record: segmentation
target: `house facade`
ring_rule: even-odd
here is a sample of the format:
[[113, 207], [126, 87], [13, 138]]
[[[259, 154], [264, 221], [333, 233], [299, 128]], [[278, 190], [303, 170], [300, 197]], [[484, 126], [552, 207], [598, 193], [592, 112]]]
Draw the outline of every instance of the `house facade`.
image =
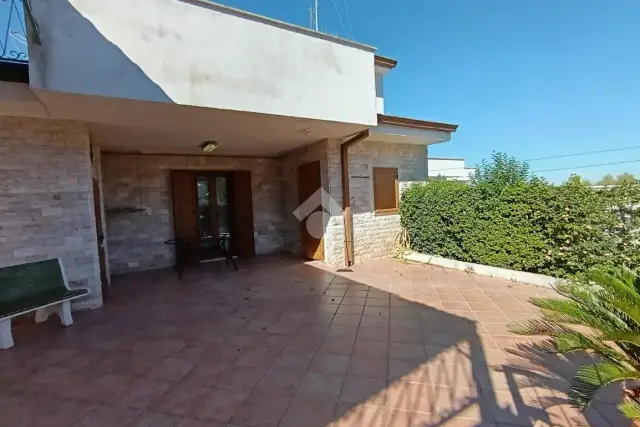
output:
[[134, 8], [126, 0], [12, 0], [25, 23], [25, 57], [16, 58], [5, 49], [0, 66], [0, 266], [61, 257], [71, 286], [88, 287], [92, 293], [75, 307], [98, 307], [113, 275], [173, 266], [177, 247], [166, 242], [177, 238], [201, 249], [202, 258], [218, 257], [221, 238], [232, 253], [241, 257], [284, 252], [337, 265], [349, 265], [363, 260], [389, 256], [400, 225], [398, 207], [400, 191], [410, 183], [427, 179], [427, 145], [448, 141], [457, 126], [385, 115], [383, 81], [397, 62], [378, 55], [372, 47], [201, 0], [138, 0]]
[[454, 158], [436, 157], [428, 156], [428, 176], [432, 179], [442, 179], [469, 182], [475, 174], [476, 168], [465, 166], [465, 160], [462, 158]]

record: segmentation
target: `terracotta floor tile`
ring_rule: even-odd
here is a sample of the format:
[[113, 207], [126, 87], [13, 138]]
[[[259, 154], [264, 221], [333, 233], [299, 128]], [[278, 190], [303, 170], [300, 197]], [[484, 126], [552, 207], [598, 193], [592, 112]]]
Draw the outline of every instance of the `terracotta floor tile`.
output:
[[383, 406], [367, 404], [339, 403], [336, 408], [336, 412], [334, 416], [334, 421], [329, 427], [389, 427], [393, 409]]
[[183, 418], [181, 422], [178, 423], [176, 427], [232, 427], [234, 426], [228, 424], [211, 421], [200, 420], [192, 418]]
[[339, 307], [337, 311], [338, 314], [350, 314], [359, 315], [363, 313], [364, 307], [363, 305], [347, 305], [347, 304], [343, 302]]
[[263, 368], [267, 368], [272, 365], [279, 356], [280, 351], [279, 349], [258, 344], [248, 348], [240, 352], [235, 362], [236, 365]]
[[347, 373], [347, 377], [364, 378], [370, 378], [387, 379], [388, 373], [388, 359], [385, 357], [380, 357], [372, 358], [364, 356], [353, 356], [350, 361]]
[[330, 336], [325, 340], [320, 348], [319, 352], [322, 353], [338, 354], [343, 355], [350, 355], [353, 349], [355, 342], [355, 337], [351, 338], [343, 337], [336, 337]]
[[456, 292], [453, 292], [449, 293], [437, 293], [436, 296], [441, 302], [464, 302], [466, 301], [462, 294]]
[[389, 325], [389, 317], [384, 316], [380, 315], [363, 315], [360, 324], [362, 326], [380, 327], [387, 328]]
[[412, 329], [391, 329], [390, 334], [390, 341], [392, 342], [408, 344], [423, 344], [422, 336], [418, 330]]
[[428, 366], [424, 363], [420, 363], [415, 361], [396, 359], [391, 359], [389, 362], [389, 373], [388, 380], [390, 384], [397, 381], [424, 383], [430, 383], [430, 379]]
[[390, 303], [388, 298], [384, 298], [372, 297], [371, 296], [367, 298], [365, 305], [367, 307], [389, 307]]
[[286, 410], [291, 398], [272, 394], [265, 394], [253, 393], [241, 406], [237, 408], [231, 420], [232, 423], [243, 425], [250, 427], [277, 427]]
[[328, 328], [326, 336], [328, 337], [332, 337], [355, 338], [357, 334], [358, 330], [358, 325], [343, 325], [333, 324]]
[[353, 357], [374, 357], [372, 358], [382, 357], [386, 358], [388, 356], [390, 344], [386, 341], [356, 341], [353, 352]]
[[302, 426], [309, 427], [327, 427], [333, 420], [336, 401], [332, 399], [316, 399], [294, 398], [290, 403], [278, 427], [298, 427]]
[[470, 310], [470, 305], [466, 302], [454, 302], [442, 301], [442, 306], [444, 310]]
[[496, 312], [500, 310], [497, 305], [491, 302], [470, 302], [468, 303], [472, 310], [476, 312], [492, 312], [490, 313]]
[[387, 381], [382, 379], [368, 378], [354, 378], [348, 377], [345, 381], [339, 399], [341, 402], [357, 403], [384, 404], [384, 393], [387, 387]]
[[389, 342], [389, 330], [385, 328], [381, 328], [366, 326], [360, 326], [357, 334], [356, 341], [370, 341]]
[[77, 424], [77, 427], [123, 427], [137, 415], [138, 411], [133, 409], [128, 408], [105, 406], [98, 406], [89, 411], [88, 415]]
[[167, 358], [159, 365], [148, 373], [149, 377], [153, 379], [171, 382], [177, 381], [189, 372], [195, 365], [185, 360], [172, 358]]
[[361, 315], [357, 314], [336, 314], [332, 322], [332, 325], [356, 326], [360, 323]]
[[286, 396], [293, 396], [297, 387], [301, 381], [304, 375], [304, 371], [287, 368], [272, 367], [265, 375], [256, 386], [254, 390], [264, 393], [271, 393]]
[[347, 294], [342, 301], [342, 304], [346, 305], [355, 306], [359, 306], [364, 307], [366, 301], [366, 297], [350, 296], [352, 295]]
[[426, 351], [423, 345], [410, 344], [398, 343], [391, 343], [389, 347], [389, 358], [394, 359], [426, 359]]
[[328, 375], [333, 375], [337, 374], [341, 375], [345, 374], [349, 365], [350, 356], [335, 354], [318, 353], [308, 369], [309, 373], [314, 373]]
[[305, 353], [301, 353], [283, 352], [279, 357], [274, 363], [274, 366], [296, 370], [306, 370], [315, 356], [315, 353], [311, 352]]
[[340, 375], [327, 375], [311, 373], [306, 374], [298, 388], [295, 396], [304, 398], [338, 399], [344, 379], [344, 376]]
[[488, 322], [508, 322], [510, 319], [504, 313], [500, 312], [475, 312], [478, 319], [481, 323]]
[[[602, 400], [586, 418], [554, 399], [566, 399], [567, 384], [577, 366], [586, 362], [578, 353], [567, 358], [525, 350], [534, 339], [508, 334], [506, 323], [535, 317], [534, 308], [525, 301], [532, 296], [554, 294], [546, 289], [429, 266], [405, 264], [390, 259], [359, 263], [337, 277], [327, 265], [277, 256], [242, 260], [239, 273], [211, 264], [188, 268], [181, 283], [172, 271], [154, 271], [115, 277], [106, 309], [74, 313], [76, 325], [69, 330], [25, 323], [13, 330], [17, 345], [0, 356], [0, 412], [4, 424], [55, 427], [120, 427], [142, 423], [160, 426], [178, 421], [180, 427], [253, 427], [281, 423], [281, 427], [359, 427], [492, 426], [494, 416], [505, 425], [530, 425], [536, 415], [557, 427], [582, 424], [620, 426], [615, 405]], [[529, 384], [518, 391], [523, 397], [516, 401], [510, 382], [499, 369], [514, 365], [513, 377]], [[377, 401], [382, 393], [384, 406], [360, 402]], [[506, 353], [525, 345], [519, 354]], [[335, 404], [339, 398], [353, 401]], [[268, 403], [273, 398], [282, 405]]]
[[238, 391], [249, 391], [261, 378], [265, 371], [264, 369], [237, 365], [233, 365], [226, 370], [221, 376], [219, 381], [216, 387]]
[[144, 378], [138, 378], [132, 382], [120, 396], [117, 401], [119, 405], [125, 406], [138, 409], [144, 409], [153, 401], [163, 394], [171, 387], [171, 383], [164, 381], [160, 381]]
[[364, 309], [363, 313], [364, 315], [373, 316], [378, 316], [389, 317], [390, 312], [388, 307], [370, 306], [365, 306]]
[[152, 413], [146, 412], [140, 414], [130, 421], [125, 427], [175, 427], [182, 419], [181, 417], [177, 416], [163, 414], [157, 413]]
[[368, 294], [368, 291], [364, 290], [348, 290], [345, 295], [345, 297], [352, 298], [366, 298]]
[[206, 394], [200, 395], [195, 403], [193, 411], [189, 415], [201, 419], [221, 422], [225, 422], [229, 421], [236, 411], [241, 407], [248, 397], [248, 393], [219, 389], [212, 389]]
[[416, 319], [406, 318], [392, 318], [390, 321], [390, 329], [418, 329], [418, 323]]
[[76, 397], [82, 400], [108, 404], [114, 402], [120, 395], [126, 391], [133, 381], [133, 377], [116, 374], [107, 374], [100, 377], [96, 377], [91, 381], [86, 383], [87, 387], [84, 392]]

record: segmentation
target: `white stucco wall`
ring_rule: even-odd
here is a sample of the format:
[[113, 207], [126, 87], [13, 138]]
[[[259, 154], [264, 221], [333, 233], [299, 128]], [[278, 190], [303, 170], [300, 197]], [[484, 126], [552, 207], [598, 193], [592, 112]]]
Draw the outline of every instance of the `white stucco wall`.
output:
[[376, 124], [376, 103], [373, 49], [365, 46], [202, 1], [166, 0], [136, 0], [135, 5], [129, 0], [32, 0], [34, 16], [39, 25], [42, 45], [29, 45], [31, 85], [37, 89], [174, 103], [368, 125]]
[[463, 181], [469, 181], [475, 172], [475, 168], [466, 168], [464, 159], [450, 158], [428, 158], [428, 174], [430, 178], [442, 177], [447, 179]]
[[376, 72], [375, 77], [376, 101], [376, 110], [378, 114], [384, 114], [384, 76], [380, 73]]

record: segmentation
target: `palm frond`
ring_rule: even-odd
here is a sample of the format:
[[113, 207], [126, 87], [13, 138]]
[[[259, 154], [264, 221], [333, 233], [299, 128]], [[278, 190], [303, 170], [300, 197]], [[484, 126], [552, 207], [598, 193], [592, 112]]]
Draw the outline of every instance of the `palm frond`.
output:
[[540, 319], [532, 319], [523, 321], [513, 322], [508, 325], [508, 331], [521, 335], [545, 335], [554, 337], [561, 334], [573, 332], [572, 330], [560, 324]]
[[640, 379], [640, 372], [630, 369], [628, 369], [610, 361], [604, 361], [592, 365], [582, 366], [572, 380], [569, 389], [568, 397], [572, 405], [583, 411], [588, 408], [598, 390], [603, 387], [615, 382], [627, 379]]
[[620, 332], [604, 336], [603, 339], [606, 341], [622, 342], [630, 344], [637, 346], [640, 346], [640, 334], [633, 332]]
[[635, 303], [640, 302], [640, 295], [636, 292], [635, 288], [629, 286], [624, 281], [617, 278], [610, 274], [600, 270], [593, 270], [587, 273], [587, 277], [597, 283], [597, 284], [619, 296]]
[[611, 274], [618, 279], [624, 282], [627, 286], [631, 288], [635, 288], [635, 285], [637, 281], [636, 275], [633, 270], [632, 270], [627, 267], [623, 266], [623, 267], [612, 269]]
[[559, 354], [563, 354], [578, 351], [592, 351], [600, 354], [607, 359], [625, 366], [636, 366], [635, 361], [623, 353], [617, 351], [603, 342], [603, 336], [600, 334], [594, 334], [588, 335], [572, 329], [560, 324], [540, 319], [535, 319], [510, 323], [508, 326], [509, 331], [521, 335], [540, 335], [552, 337], [554, 340], [546, 343], [544, 347], [547, 352]]
[[636, 420], [640, 419], [640, 403], [632, 400], [627, 400], [617, 406], [624, 416], [629, 419]]

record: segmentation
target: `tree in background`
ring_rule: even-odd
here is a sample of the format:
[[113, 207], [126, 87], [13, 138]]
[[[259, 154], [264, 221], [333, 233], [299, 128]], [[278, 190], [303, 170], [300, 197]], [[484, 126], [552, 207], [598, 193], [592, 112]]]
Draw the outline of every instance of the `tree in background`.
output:
[[493, 151], [490, 159], [483, 159], [479, 165], [471, 181], [475, 185], [487, 185], [492, 187], [503, 188], [507, 186], [529, 183], [534, 177], [530, 172], [528, 163], [517, 159], [504, 153]]
[[634, 175], [628, 172], [625, 172], [614, 177], [612, 174], [608, 174], [604, 175], [601, 179], [596, 182], [596, 185], [602, 185], [606, 186], [611, 185], [634, 184], [639, 182], [634, 176]]

